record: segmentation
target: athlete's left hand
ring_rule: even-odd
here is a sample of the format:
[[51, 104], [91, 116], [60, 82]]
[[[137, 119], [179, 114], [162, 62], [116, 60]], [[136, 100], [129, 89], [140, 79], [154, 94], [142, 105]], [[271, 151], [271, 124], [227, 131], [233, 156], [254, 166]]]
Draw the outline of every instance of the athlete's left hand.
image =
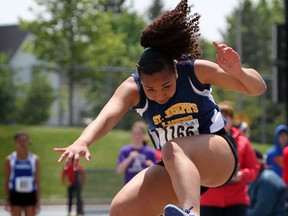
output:
[[216, 53], [216, 61], [220, 68], [221, 68], [226, 72], [231, 74], [237, 77], [241, 72], [242, 70], [241, 65], [241, 61], [239, 56], [237, 52], [235, 51], [230, 47], [225, 44], [218, 44], [217, 42], [213, 41], [213, 44], [216, 49], [217, 49], [218, 53], [217, 55]]

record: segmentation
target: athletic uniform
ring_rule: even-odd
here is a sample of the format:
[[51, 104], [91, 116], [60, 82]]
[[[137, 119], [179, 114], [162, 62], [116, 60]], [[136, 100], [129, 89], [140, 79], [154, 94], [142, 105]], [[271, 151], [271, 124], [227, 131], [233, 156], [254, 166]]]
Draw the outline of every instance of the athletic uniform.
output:
[[12, 152], [9, 157], [10, 157], [10, 164], [11, 172], [9, 180], [10, 200], [11, 205], [24, 206], [28, 206], [35, 205], [37, 201], [36, 194], [37, 187], [35, 181], [36, 158], [36, 155], [32, 153], [28, 153], [28, 158], [25, 160], [20, 160], [17, 156], [17, 152]]
[[203, 134], [217, 134], [223, 137], [229, 144], [235, 157], [236, 165], [237, 163], [237, 152], [233, 138], [227, 135], [224, 129], [225, 121], [211, 94], [212, 90], [209, 84], [202, 84], [196, 76], [194, 69], [194, 61], [185, 61], [177, 63], [178, 78], [176, 85], [176, 93], [164, 104], [160, 104], [146, 97], [140, 81], [138, 71], [135, 71], [132, 75], [139, 88], [140, 96], [139, 104], [131, 108], [136, 110], [145, 120], [149, 125], [149, 134], [155, 147], [160, 150], [166, 142], [174, 138]]

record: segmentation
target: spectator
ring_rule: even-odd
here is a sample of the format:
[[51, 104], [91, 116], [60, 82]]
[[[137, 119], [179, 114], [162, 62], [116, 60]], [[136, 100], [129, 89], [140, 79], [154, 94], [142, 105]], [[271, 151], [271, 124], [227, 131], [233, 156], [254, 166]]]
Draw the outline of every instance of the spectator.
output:
[[286, 140], [281, 137], [285, 137], [285, 132], [288, 133], [288, 128], [286, 125], [282, 124], [278, 126], [277, 126], [274, 132], [274, 146], [269, 149], [266, 154], [267, 156], [267, 165], [281, 177], [282, 177], [283, 167], [283, 150], [284, 148], [287, 144], [287, 138]]
[[239, 126], [239, 130], [241, 131], [243, 136], [247, 137], [249, 140], [250, 136], [250, 128], [247, 122], [243, 121], [242, 121]]
[[145, 135], [147, 131], [147, 127], [145, 123], [139, 121], [134, 123], [131, 130], [131, 144], [121, 147], [118, 158], [118, 164], [116, 170], [117, 173], [125, 172], [125, 184], [129, 182], [135, 175], [144, 169], [152, 165], [157, 162], [156, 157], [155, 150], [147, 145], [146, 138], [145, 140]]
[[226, 120], [225, 130], [234, 138], [237, 147], [239, 160], [239, 170], [231, 180], [225, 185], [219, 188], [210, 188], [206, 193], [202, 195], [201, 200], [201, 216], [246, 216], [248, 208], [249, 203], [248, 188], [248, 183], [256, 179], [260, 167], [257, 161], [257, 159], [249, 140], [241, 134], [241, 131], [236, 128], [232, 126], [233, 122], [233, 109], [231, 105], [227, 102], [223, 102], [219, 104], [222, 114]]
[[76, 193], [76, 208], [77, 216], [80, 216], [84, 214], [83, 203], [81, 194], [82, 190], [82, 187], [85, 181], [85, 173], [81, 164], [79, 162], [77, 167], [74, 171], [73, 164], [72, 162], [69, 167], [67, 169], [63, 169], [62, 172], [62, 183], [66, 185], [67, 187], [67, 191], [68, 201], [67, 206], [68, 204], [68, 215], [70, 215], [72, 210], [73, 200], [73, 199]]
[[286, 199], [286, 186], [282, 179], [273, 171], [268, 169], [263, 158], [262, 154], [259, 150], [255, 150], [258, 160], [261, 165], [260, 171], [258, 177], [254, 182], [250, 184], [249, 189], [250, 200], [250, 204], [248, 212], [248, 216], [286, 216], [287, 214], [285, 205]]
[[288, 140], [288, 131], [286, 130], [282, 130], [281, 132], [280, 130], [279, 137], [279, 142], [286, 146], [285, 148], [284, 146], [283, 153], [283, 176], [282, 174], [283, 179], [287, 186], [288, 184], [288, 146], [287, 148]]
[[31, 152], [28, 151], [28, 147], [30, 143], [29, 136], [26, 132], [17, 132], [14, 136], [15, 146], [16, 144], [16, 150], [6, 157], [5, 164], [5, 179], [4, 184], [5, 188], [4, 192], [5, 204], [5, 210], [10, 211], [12, 216], [21, 216], [23, 211], [26, 216], [35, 216], [40, 209], [40, 186], [39, 163], [39, 157]]

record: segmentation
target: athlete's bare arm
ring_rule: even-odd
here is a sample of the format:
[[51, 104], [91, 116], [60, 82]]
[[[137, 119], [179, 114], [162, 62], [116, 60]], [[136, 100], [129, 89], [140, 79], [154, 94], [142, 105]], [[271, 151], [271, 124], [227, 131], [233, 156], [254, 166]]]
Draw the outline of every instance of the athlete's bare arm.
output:
[[223, 88], [232, 90], [246, 94], [252, 96], [257, 96], [262, 94], [267, 89], [265, 82], [257, 71], [251, 68], [245, 68], [241, 67], [241, 63], [240, 58], [236, 52], [231, 48], [224, 44], [218, 45], [215, 41], [214, 44], [219, 53], [216, 56], [216, 60], [217, 64], [206, 60], [195, 60], [195, 72], [200, 82], [204, 84], [211, 84]]
[[10, 206], [9, 197], [9, 178], [11, 173], [10, 160], [10, 156], [7, 156], [5, 160], [5, 171], [4, 188], [4, 192], [5, 206], [5, 210], [9, 211], [11, 210]]
[[74, 158], [74, 167], [78, 167], [77, 166], [80, 156], [84, 156], [89, 162], [90, 158], [90, 154], [87, 148], [94, 142], [98, 140], [109, 132], [118, 122], [130, 108], [138, 103], [140, 97], [138, 88], [136, 83], [133, 77], [130, 77], [120, 85], [117, 89], [112, 97], [104, 107], [100, 113], [94, 121], [88, 125], [82, 133], [80, 137], [71, 145], [66, 148], [55, 148], [54, 151], [62, 153], [61, 157], [59, 158], [59, 162], [67, 158], [66, 166], [67, 168]]

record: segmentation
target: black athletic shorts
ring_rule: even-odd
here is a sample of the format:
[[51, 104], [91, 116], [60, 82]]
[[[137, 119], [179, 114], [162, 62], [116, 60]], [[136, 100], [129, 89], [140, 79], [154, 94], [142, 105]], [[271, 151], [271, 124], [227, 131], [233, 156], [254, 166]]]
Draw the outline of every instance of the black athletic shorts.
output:
[[[235, 162], [235, 166], [233, 171], [231, 175], [228, 179], [223, 185], [224, 185], [229, 182], [236, 173], [237, 173], [238, 169], [238, 153], [235, 141], [231, 135], [227, 134], [227, 133], [223, 127], [222, 129], [214, 133], [212, 133], [218, 135], [222, 137], [226, 140], [230, 147], [234, 156]], [[201, 195], [206, 192], [209, 188], [204, 186], [201, 186]], [[156, 164], [162, 166], [166, 167], [163, 161], [161, 159], [161, 161]]]
[[10, 190], [10, 200], [9, 200], [11, 205], [14, 206], [32, 206], [36, 205], [37, 202], [36, 191], [34, 191], [30, 193], [21, 193], [14, 191]]

